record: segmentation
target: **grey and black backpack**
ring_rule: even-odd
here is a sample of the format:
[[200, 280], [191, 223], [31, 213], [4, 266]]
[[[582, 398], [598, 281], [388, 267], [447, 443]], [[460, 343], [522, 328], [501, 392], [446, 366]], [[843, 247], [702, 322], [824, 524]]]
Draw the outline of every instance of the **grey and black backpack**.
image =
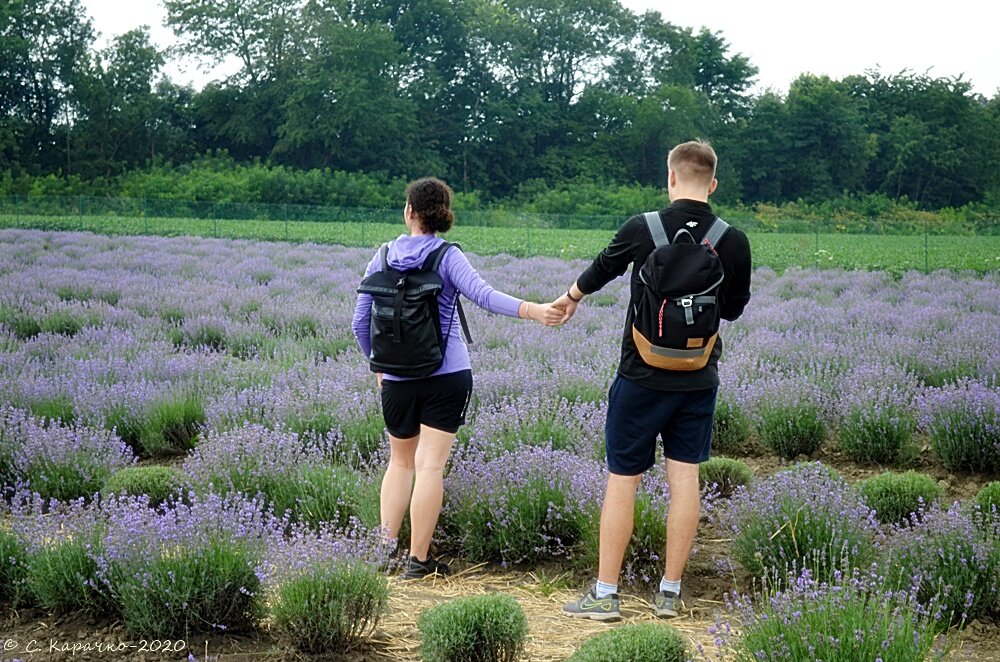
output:
[[678, 229], [672, 240], [667, 237], [659, 212], [648, 212], [644, 216], [655, 246], [638, 273], [643, 286], [641, 296], [634, 309], [633, 340], [644, 363], [657, 368], [675, 371], [691, 371], [705, 368], [717, 339], [720, 323], [719, 290], [724, 278], [724, 269], [715, 248], [730, 226], [716, 216], [700, 244], [686, 228]]
[[[406, 377], [425, 377], [431, 375], [442, 365], [447, 347], [450, 329], [442, 329], [438, 302], [443, 286], [443, 280], [437, 271], [446, 252], [453, 247], [462, 248], [457, 243], [445, 242], [428, 255], [421, 268], [407, 271], [399, 271], [391, 268], [387, 261], [388, 243], [380, 248], [381, 270], [371, 274], [362, 281], [357, 291], [371, 295], [373, 299], [370, 315], [371, 370]], [[467, 342], [472, 342], [463, 308], [456, 292], [456, 307]], [[448, 319], [454, 320], [454, 310]]]

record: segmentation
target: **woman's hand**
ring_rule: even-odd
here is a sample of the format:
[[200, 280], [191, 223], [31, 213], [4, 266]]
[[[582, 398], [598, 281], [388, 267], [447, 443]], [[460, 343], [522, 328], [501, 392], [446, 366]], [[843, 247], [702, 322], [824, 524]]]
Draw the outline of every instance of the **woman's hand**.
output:
[[522, 317], [538, 322], [546, 326], [557, 326], [562, 323], [564, 316], [564, 312], [556, 308], [550, 304], [541, 304], [530, 302], [524, 302], [522, 305]]

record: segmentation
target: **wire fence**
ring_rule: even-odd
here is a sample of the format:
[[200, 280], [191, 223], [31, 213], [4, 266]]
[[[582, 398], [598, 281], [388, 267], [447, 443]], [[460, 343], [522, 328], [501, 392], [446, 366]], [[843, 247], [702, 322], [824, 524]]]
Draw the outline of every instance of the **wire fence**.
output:
[[[0, 196], [0, 226], [29, 229], [87, 231], [112, 235], [198, 236], [237, 239], [327, 243], [371, 248], [404, 232], [401, 209], [350, 208], [312, 205], [186, 201], [143, 198]], [[807, 266], [929, 271], [942, 268], [988, 271], [1000, 268], [1000, 218], [946, 219], [918, 213], [906, 218], [759, 218], [745, 211], [722, 214], [730, 224], [749, 233], [756, 263], [778, 267]], [[466, 250], [480, 254], [541, 255], [569, 258], [590, 258], [603, 248], [624, 219], [620, 216], [545, 214], [508, 210], [460, 210], [449, 238], [461, 242]]]

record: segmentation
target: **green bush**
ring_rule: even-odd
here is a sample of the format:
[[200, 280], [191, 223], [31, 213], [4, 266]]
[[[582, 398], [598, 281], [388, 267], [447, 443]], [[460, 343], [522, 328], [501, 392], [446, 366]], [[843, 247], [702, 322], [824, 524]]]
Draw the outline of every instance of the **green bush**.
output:
[[68, 336], [74, 336], [84, 326], [84, 322], [71, 312], [63, 310], [59, 310], [49, 314], [47, 317], [43, 318], [40, 324], [42, 331], [50, 333]]
[[587, 639], [568, 662], [634, 662], [638, 661], [659, 662], [684, 662], [689, 659], [685, 643], [674, 627], [652, 623], [632, 624], [622, 626]]
[[304, 652], [318, 654], [343, 651], [374, 631], [388, 604], [389, 591], [386, 577], [370, 568], [360, 565], [324, 565], [314, 569], [307, 574], [287, 582], [279, 588], [277, 600], [272, 609], [273, 623], [272, 630], [278, 637]]
[[144, 466], [140, 467], [127, 467], [116, 472], [107, 479], [101, 492], [105, 498], [113, 494], [121, 496], [132, 496], [147, 495], [151, 506], [158, 506], [179, 493], [186, 485], [183, 475], [177, 470], [171, 467], [153, 466]]
[[149, 457], [159, 457], [183, 454], [192, 449], [206, 419], [203, 401], [195, 394], [185, 394], [171, 399], [164, 400], [152, 406], [141, 423], [137, 450], [143, 455]]
[[994, 514], [1000, 518], [1000, 481], [993, 481], [984, 486], [977, 494], [974, 500], [979, 507], [982, 514], [991, 518]]
[[19, 539], [11, 532], [0, 528], [0, 603], [10, 602], [16, 605], [26, 593], [27, 571], [27, 554]]
[[112, 580], [114, 592], [118, 598], [125, 627], [135, 636], [182, 638], [192, 633], [209, 632], [221, 624], [230, 630], [254, 626], [263, 613], [260, 591], [260, 581], [255, 572], [256, 556], [242, 545], [214, 539], [197, 550], [178, 549], [175, 553], [163, 555], [144, 564], [141, 572], [131, 572], [127, 569], [117, 572]]
[[916, 423], [913, 413], [898, 406], [885, 406], [877, 408], [868, 406], [858, 406], [850, 411], [839, 433], [840, 445], [846, 455], [854, 461], [865, 464], [901, 464], [911, 461], [917, 456], [919, 449], [914, 438]]
[[753, 473], [747, 464], [740, 460], [721, 457], [713, 457], [699, 466], [699, 476], [702, 490], [714, 484], [720, 496], [726, 497], [731, 496], [737, 486], [749, 484], [753, 477]]
[[28, 340], [40, 334], [42, 330], [40, 323], [30, 315], [17, 309], [4, 305], [0, 305], [0, 323], [8, 328], [18, 340]]
[[114, 610], [114, 602], [106, 588], [99, 580], [95, 545], [99, 544], [96, 538], [92, 539], [65, 540], [27, 555], [27, 587], [35, 602], [44, 609], [66, 613], [81, 611], [99, 615]]
[[884, 524], [906, 522], [911, 514], [929, 506], [943, 495], [943, 490], [932, 477], [911, 470], [904, 473], [886, 472], [861, 482], [858, 487], [866, 504], [875, 510], [879, 521]]
[[712, 445], [713, 452], [729, 455], [738, 455], [747, 453], [752, 448], [751, 435], [752, 429], [751, 422], [738, 405], [721, 396], [717, 401], [713, 422]]
[[818, 409], [813, 405], [804, 402], [793, 406], [776, 403], [762, 405], [758, 430], [762, 442], [772, 452], [786, 459], [792, 459], [800, 455], [809, 455], [819, 449], [826, 435], [826, 426]]
[[527, 619], [519, 603], [511, 596], [497, 593], [456, 599], [425, 611], [420, 616], [418, 625], [421, 636], [421, 655], [426, 662], [514, 662], [520, 659], [524, 649], [528, 632]]

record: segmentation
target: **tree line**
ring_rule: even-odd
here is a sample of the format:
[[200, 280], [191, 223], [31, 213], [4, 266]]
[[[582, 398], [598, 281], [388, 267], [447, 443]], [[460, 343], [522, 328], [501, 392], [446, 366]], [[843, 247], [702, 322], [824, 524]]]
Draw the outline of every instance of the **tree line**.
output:
[[[718, 200], [726, 204], [816, 202], [836, 197], [871, 196], [931, 210], [971, 205], [1000, 208], [1000, 93], [989, 99], [973, 92], [969, 81], [910, 72], [869, 71], [837, 80], [803, 73], [785, 93], [752, 93], [757, 69], [746, 56], [733, 52], [721, 33], [675, 26], [657, 12], [634, 13], [613, 0], [164, 0], [168, 23], [180, 40], [172, 53], [156, 49], [146, 28], [129, 31], [98, 50], [94, 29], [78, 0], [0, 0], [0, 191], [27, 192], [40, 181], [72, 182], [92, 193], [119, 195], [140, 177], [152, 182], [210, 158], [253, 171], [362, 173], [388, 183], [430, 173], [446, 178], [455, 188], [483, 204], [529, 198], [537, 193], [601, 187], [662, 187], [665, 175], [664, 153], [675, 143], [698, 136], [712, 141], [720, 155]], [[211, 63], [235, 56], [240, 64], [237, 74], [197, 90], [172, 82], [161, 73], [168, 59], [183, 54]], [[274, 201], [316, 202], [286, 191]]]

